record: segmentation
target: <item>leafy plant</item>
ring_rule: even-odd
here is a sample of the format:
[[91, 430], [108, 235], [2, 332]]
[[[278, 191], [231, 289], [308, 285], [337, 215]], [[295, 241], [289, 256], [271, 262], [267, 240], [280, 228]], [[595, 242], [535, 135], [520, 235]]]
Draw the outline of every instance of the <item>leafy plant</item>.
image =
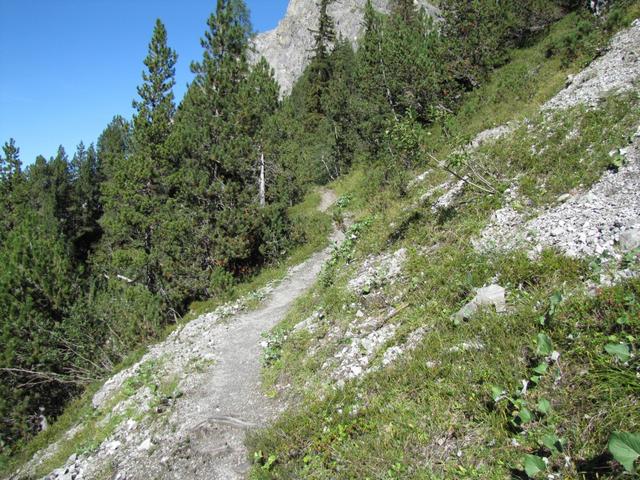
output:
[[635, 468], [634, 464], [640, 456], [640, 434], [637, 434], [625, 432], [616, 432], [611, 435], [608, 445], [608, 449], [616, 461], [617, 461], [629, 472], [634, 472]]
[[557, 435], [553, 434], [547, 434], [542, 437], [541, 442], [543, 445], [551, 451], [552, 455], [560, 453], [563, 449], [563, 440], [558, 437]]
[[536, 344], [537, 344], [536, 353], [537, 355], [546, 356], [551, 355], [553, 351], [553, 344], [551, 339], [547, 335], [543, 333], [539, 333], [537, 337]]
[[559, 305], [563, 302], [563, 297], [561, 292], [556, 292], [549, 298], [549, 306], [546, 311], [545, 314], [539, 317], [539, 323], [543, 326], [553, 318]]
[[605, 351], [614, 357], [620, 362], [624, 362], [628, 361], [631, 357], [630, 349], [629, 345], [620, 343], [616, 344], [611, 343], [605, 346]]
[[276, 331], [268, 333], [264, 333], [263, 336], [265, 340], [262, 344], [264, 348], [262, 358], [263, 367], [271, 366], [281, 358], [282, 350], [282, 346], [287, 337], [286, 333], [282, 331]]
[[535, 455], [526, 455], [524, 462], [524, 468], [526, 473], [529, 477], [534, 478], [546, 470], [546, 464], [543, 458]]
[[548, 415], [551, 410], [551, 405], [548, 399], [540, 399], [536, 407], [539, 412], [545, 415]]

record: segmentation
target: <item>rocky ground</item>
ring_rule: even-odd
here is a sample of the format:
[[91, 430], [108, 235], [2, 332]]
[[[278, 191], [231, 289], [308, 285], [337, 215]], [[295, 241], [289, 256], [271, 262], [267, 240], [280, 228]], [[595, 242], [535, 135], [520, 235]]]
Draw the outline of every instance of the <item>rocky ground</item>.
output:
[[640, 19], [636, 19], [630, 28], [619, 33], [612, 39], [607, 50], [584, 70], [567, 80], [567, 87], [556, 95], [543, 106], [543, 110], [552, 110], [569, 108], [578, 104], [584, 104], [588, 106], [596, 106], [604, 96], [629, 91], [637, 87], [640, 76]]
[[[617, 171], [607, 171], [600, 180], [587, 191], [568, 193], [558, 198], [557, 203], [543, 210], [522, 212], [511, 206], [518, 197], [516, 184], [507, 194], [504, 207], [494, 213], [491, 222], [473, 244], [479, 251], [508, 250], [522, 247], [529, 248], [532, 256], [547, 247], [554, 247], [572, 257], [603, 256], [617, 260], [627, 252], [638, 247], [640, 234], [640, 132], [639, 126], [628, 145], [621, 145], [617, 151], [611, 151], [610, 156], [620, 156], [623, 164]], [[619, 33], [613, 38], [607, 51], [579, 74], [569, 79], [567, 87], [543, 106], [544, 111], [569, 108], [581, 104], [594, 108], [603, 97], [639, 88], [640, 78], [640, 18], [627, 30]]]
[[632, 144], [622, 149], [626, 164], [616, 172], [610, 170], [591, 188], [585, 192], [564, 195], [559, 198], [557, 204], [541, 212], [529, 221], [530, 211], [527, 216], [508, 205], [494, 213], [491, 224], [485, 229], [475, 243], [476, 248], [483, 251], [489, 251], [494, 249], [507, 250], [528, 246], [532, 254], [539, 252], [545, 247], [555, 247], [572, 257], [606, 255], [612, 258], [620, 257], [626, 251], [637, 247], [638, 241], [632, 238], [640, 236], [640, 172], [640, 126]]

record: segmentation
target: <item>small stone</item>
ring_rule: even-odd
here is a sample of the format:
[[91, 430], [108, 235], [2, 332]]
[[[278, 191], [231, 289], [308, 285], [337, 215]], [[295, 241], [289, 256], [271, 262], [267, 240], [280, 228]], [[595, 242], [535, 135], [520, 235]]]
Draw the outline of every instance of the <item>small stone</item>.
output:
[[568, 200], [572, 197], [571, 194], [567, 193], [558, 197], [557, 202], [562, 203]]
[[459, 311], [455, 316], [458, 320], [463, 320], [468, 319], [476, 313], [480, 307], [494, 306], [497, 313], [503, 313], [506, 311], [505, 288], [495, 284], [484, 288], [478, 289], [476, 297]]
[[640, 248], [640, 228], [635, 228], [633, 229], [625, 231], [620, 234], [619, 239], [619, 244], [623, 251], [628, 251], [635, 250], [636, 248]]
[[111, 442], [106, 445], [106, 449], [111, 452], [113, 452], [117, 450], [122, 444], [121, 442], [116, 440]]
[[365, 316], [364, 312], [362, 310], [358, 310], [356, 313], [356, 317], [359, 318], [364, 318]]
[[138, 450], [143, 451], [147, 451], [151, 449], [153, 445], [152, 439], [148, 438], [146, 440], [141, 443], [138, 447]]

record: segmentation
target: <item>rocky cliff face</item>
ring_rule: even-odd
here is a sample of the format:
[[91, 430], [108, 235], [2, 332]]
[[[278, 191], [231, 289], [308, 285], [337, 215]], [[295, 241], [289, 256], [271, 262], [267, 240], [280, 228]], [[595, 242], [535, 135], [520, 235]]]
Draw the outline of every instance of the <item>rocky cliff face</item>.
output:
[[[255, 40], [257, 58], [263, 55], [274, 69], [276, 78], [281, 86], [283, 94], [289, 94], [295, 81], [302, 73], [308, 62], [313, 45], [313, 35], [309, 29], [316, 29], [318, 17], [318, 8], [315, 0], [291, 0], [284, 18], [275, 29], [258, 35]], [[337, 32], [345, 38], [355, 43], [362, 31], [363, 12], [366, 4], [366, 0], [340, 0], [333, 3], [329, 8], [329, 12], [335, 20]], [[378, 10], [384, 12], [388, 11], [389, 0], [373, 0], [374, 7]], [[429, 13], [436, 15], [437, 9], [424, 0], [420, 0], [419, 3], [426, 8]]]

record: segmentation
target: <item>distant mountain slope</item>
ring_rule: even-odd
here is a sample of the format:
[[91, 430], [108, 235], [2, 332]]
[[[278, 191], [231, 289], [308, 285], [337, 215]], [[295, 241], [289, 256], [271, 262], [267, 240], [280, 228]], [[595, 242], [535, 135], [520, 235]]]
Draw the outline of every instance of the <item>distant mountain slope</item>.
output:
[[[274, 30], [262, 33], [256, 37], [255, 42], [258, 58], [263, 55], [275, 70], [275, 76], [282, 88], [284, 94], [289, 93], [296, 79], [300, 76], [307, 64], [313, 44], [313, 35], [310, 30], [316, 27], [318, 15], [318, 9], [315, 0], [291, 0], [285, 16]], [[329, 12], [335, 20], [338, 33], [355, 43], [362, 30], [362, 21], [366, 0], [340, 0], [330, 5]], [[389, 0], [373, 0], [373, 4], [376, 9], [383, 12], [388, 11]], [[419, 1], [431, 14], [436, 14], [437, 9], [425, 0]]]

